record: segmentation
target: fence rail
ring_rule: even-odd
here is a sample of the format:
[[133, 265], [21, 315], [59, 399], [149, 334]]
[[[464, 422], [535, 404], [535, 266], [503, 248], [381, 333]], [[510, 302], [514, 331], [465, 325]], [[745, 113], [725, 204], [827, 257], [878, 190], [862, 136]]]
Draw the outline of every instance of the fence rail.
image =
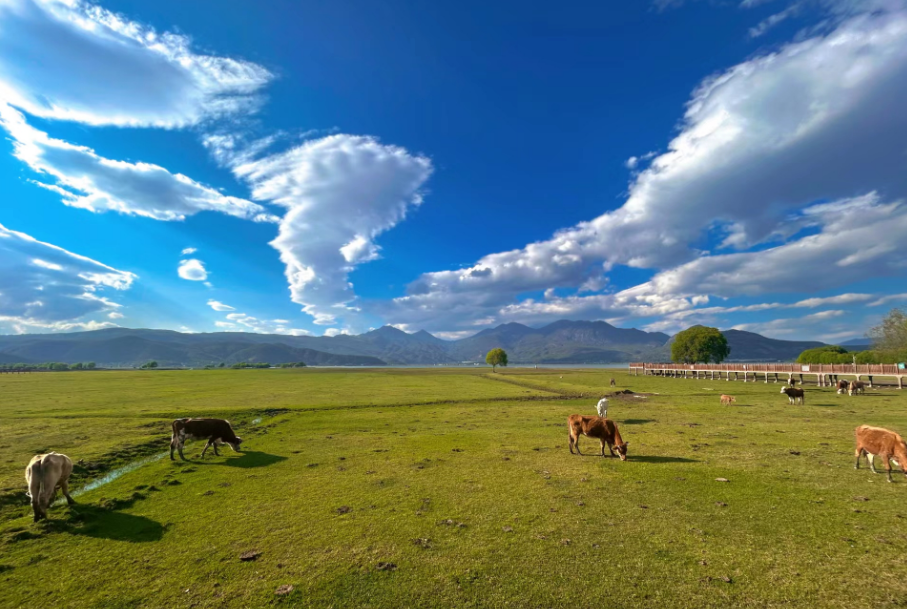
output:
[[899, 388], [903, 388], [903, 380], [907, 375], [907, 371], [902, 364], [807, 364], [773, 363], [753, 364], [746, 363], [734, 364], [689, 364], [667, 363], [629, 363], [629, 369], [638, 375], [640, 371], [645, 375], [655, 375], [686, 378], [699, 378], [704, 374], [712, 377], [725, 375], [729, 381], [733, 372], [735, 381], [742, 373], [744, 382], [752, 375], [754, 381], [760, 375], [767, 383], [771, 374], [777, 382], [779, 375], [787, 375], [788, 379], [798, 377], [801, 382], [805, 376], [815, 376], [819, 386], [833, 384], [842, 376], [854, 376], [859, 380], [863, 377], [867, 377], [871, 384], [874, 376], [893, 377], [897, 379]]

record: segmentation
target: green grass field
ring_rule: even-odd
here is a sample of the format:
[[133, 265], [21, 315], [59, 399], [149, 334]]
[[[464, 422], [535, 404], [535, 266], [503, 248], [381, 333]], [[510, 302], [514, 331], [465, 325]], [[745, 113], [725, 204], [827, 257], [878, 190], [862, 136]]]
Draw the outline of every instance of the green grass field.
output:
[[[60, 373], [0, 376], [0, 607], [649, 607], [893, 607], [907, 604], [907, 480], [898, 472], [892, 485], [865, 468], [853, 470], [853, 428], [865, 423], [907, 432], [907, 392], [879, 388], [856, 398], [809, 386], [806, 406], [790, 406], [775, 384], [635, 377], [618, 370], [506, 370], [494, 375], [485, 370], [313, 370], [315, 369]], [[24, 466], [35, 452], [50, 449], [84, 460], [73, 475], [76, 489], [129, 463], [142, 465], [78, 497], [76, 507], [53, 506], [49, 520], [35, 525], [24, 497]], [[629, 445], [629, 461], [594, 456], [598, 442], [583, 438], [584, 457], [569, 455], [565, 419], [571, 413], [592, 414], [612, 375], [619, 386], [648, 396], [612, 398], [609, 411]], [[198, 459], [201, 442], [186, 446], [192, 463], [171, 463], [166, 456], [170, 421], [176, 416], [216, 416], [231, 419], [247, 450]], [[721, 392], [738, 396], [736, 405], [720, 406]], [[239, 558], [248, 551], [261, 552], [254, 561]], [[294, 587], [288, 595], [274, 593], [286, 584]]]

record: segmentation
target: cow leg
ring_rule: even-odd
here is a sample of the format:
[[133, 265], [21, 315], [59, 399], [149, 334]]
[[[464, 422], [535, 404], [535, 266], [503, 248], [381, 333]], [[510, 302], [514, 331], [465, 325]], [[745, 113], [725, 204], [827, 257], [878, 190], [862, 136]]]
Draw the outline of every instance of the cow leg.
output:
[[67, 501], [68, 505], [72, 505], [76, 503], [69, 493], [68, 479], [61, 482], [61, 490]]
[[216, 439], [212, 438], [211, 441], [214, 451], [214, 452], [216, 456], [220, 456], [217, 445], [217, 443]]
[[855, 450], [855, 469], [859, 470], [860, 458], [863, 453], [863, 449], [859, 447]]
[[178, 441], [176, 436], [174, 435], [171, 440], [170, 447], [170, 457], [171, 461], [175, 461], [174, 454], [174, 452], [178, 445]]
[[867, 460], [869, 463], [872, 473], [878, 473], [874, 466], [874, 456], [871, 452], [870, 454], [868, 451], [866, 452]]
[[185, 458], [183, 450], [184, 450], [184, 442], [180, 441], [179, 441], [177, 446], [178, 450], [181, 460], [185, 461], [189, 460]]
[[201, 454], [201, 456], [203, 459], [207, 450], [213, 443], [213, 438], [209, 438]]
[[582, 455], [582, 454], [579, 448], [579, 440], [580, 434], [576, 434], [576, 435], [574, 439], [574, 446], [576, 449], [576, 454], [578, 455]]
[[[601, 446], [601, 451], [600, 456], [603, 457], [605, 456], [605, 447], [606, 443], [604, 440], [600, 440]], [[610, 452], [611, 448], [610, 443], [608, 446]], [[613, 457], [613, 453], [612, 451], [612, 455]]]
[[888, 483], [893, 482], [891, 474], [892, 470], [891, 465], [891, 455], [884, 454], [880, 456], [882, 456], [885, 464], [887, 476]]

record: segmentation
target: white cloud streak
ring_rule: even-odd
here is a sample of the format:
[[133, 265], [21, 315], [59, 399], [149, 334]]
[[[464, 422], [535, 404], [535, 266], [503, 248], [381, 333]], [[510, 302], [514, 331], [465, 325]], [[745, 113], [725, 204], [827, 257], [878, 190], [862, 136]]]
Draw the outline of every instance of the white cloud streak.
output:
[[59, 194], [64, 204], [97, 212], [114, 211], [119, 213], [142, 216], [159, 220], [180, 220], [202, 211], [215, 211], [250, 220], [272, 222], [278, 221], [264, 207], [241, 198], [226, 196], [181, 174], [175, 174], [158, 165], [111, 160], [96, 154], [94, 150], [55, 139], [27, 124], [22, 114], [10, 107], [0, 104], [0, 125], [14, 138], [14, 155], [35, 171], [54, 178], [55, 184], [35, 182], [38, 186]]
[[0, 321], [18, 332], [33, 330], [58, 331], [89, 327], [105, 327], [115, 324], [82, 319], [87, 316], [112, 312], [120, 305], [101, 295], [106, 290], [120, 291], [129, 289], [137, 277], [133, 273], [122, 271], [48, 243], [42, 242], [24, 233], [14, 231], [0, 225]]
[[207, 119], [254, 111], [261, 102], [256, 92], [273, 78], [266, 69], [250, 62], [196, 53], [185, 36], [159, 32], [95, 5], [77, 0], [4, 0], [0, 5], [0, 99], [33, 115], [49, 119], [68, 120], [91, 125], [144, 126], [172, 128], [193, 125]]
[[231, 311], [235, 311], [235, 308], [218, 301], [211, 299], [207, 300], [207, 305], [215, 311], [222, 312]]

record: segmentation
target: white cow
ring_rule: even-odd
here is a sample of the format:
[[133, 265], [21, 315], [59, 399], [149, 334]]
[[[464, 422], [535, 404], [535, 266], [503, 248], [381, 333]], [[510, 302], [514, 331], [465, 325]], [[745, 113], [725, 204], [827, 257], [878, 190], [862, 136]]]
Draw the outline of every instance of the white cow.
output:
[[53, 501], [57, 488], [60, 487], [67, 501], [71, 505], [75, 503], [69, 493], [68, 483], [73, 467], [72, 461], [65, 455], [54, 452], [34, 456], [26, 468], [25, 477], [29, 489], [27, 494], [31, 499], [35, 522], [47, 517], [47, 510]]
[[597, 403], [597, 411], [600, 418], [607, 418], [608, 399], [604, 397]]

